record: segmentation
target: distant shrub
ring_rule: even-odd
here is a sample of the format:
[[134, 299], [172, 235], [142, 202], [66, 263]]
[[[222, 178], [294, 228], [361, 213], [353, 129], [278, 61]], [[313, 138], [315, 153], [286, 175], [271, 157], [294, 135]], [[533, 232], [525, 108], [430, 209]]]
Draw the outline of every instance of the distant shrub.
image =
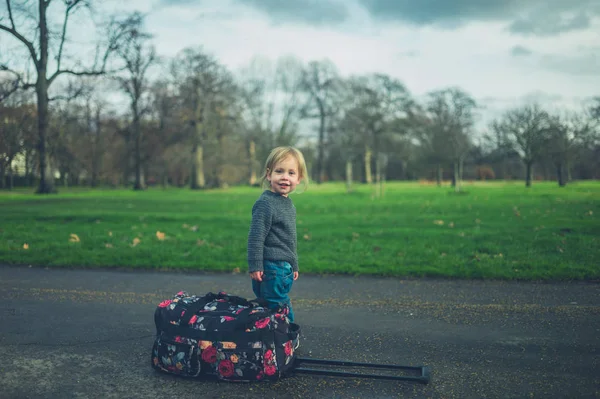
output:
[[487, 165], [477, 166], [476, 173], [478, 178], [483, 181], [490, 179], [495, 179], [495, 174], [493, 170], [490, 166]]

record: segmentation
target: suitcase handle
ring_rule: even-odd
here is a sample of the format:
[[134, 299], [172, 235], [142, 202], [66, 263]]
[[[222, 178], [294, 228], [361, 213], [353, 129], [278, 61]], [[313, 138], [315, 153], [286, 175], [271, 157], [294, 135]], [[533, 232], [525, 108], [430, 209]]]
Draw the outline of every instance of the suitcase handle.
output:
[[[426, 384], [430, 383], [431, 375], [429, 367], [425, 366], [408, 366], [383, 364], [365, 363], [344, 361], [328, 360], [308, 358], [299, 358], [295, 360], [294, 372], [307, 374], [346, 377], [365, 378], [392, 380], [411, 381]], [[418, 373], [420, 375], [392, 375], [365, 373], [360, 373], [335, 370], [320, 369], [300, 367], [303, 363], [309, 364], [338, 366], [347, 367], [362, 367], [366, 369], [379, 369], [398, 370]]]

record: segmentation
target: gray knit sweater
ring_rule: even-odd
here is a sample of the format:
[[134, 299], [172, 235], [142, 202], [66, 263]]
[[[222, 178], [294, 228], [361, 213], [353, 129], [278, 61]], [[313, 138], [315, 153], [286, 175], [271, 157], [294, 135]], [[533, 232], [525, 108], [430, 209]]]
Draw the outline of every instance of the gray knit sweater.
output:
[[252, 220], [248, 237], [248, 264], [250, 272], [263, 271], [263, 260], [284, 261], [290, 263], [294, 272], [298, 270], [296, 219], [296, 210], [291, 199], [270, 191], [266, 189], [255, 203], [252, 209]]

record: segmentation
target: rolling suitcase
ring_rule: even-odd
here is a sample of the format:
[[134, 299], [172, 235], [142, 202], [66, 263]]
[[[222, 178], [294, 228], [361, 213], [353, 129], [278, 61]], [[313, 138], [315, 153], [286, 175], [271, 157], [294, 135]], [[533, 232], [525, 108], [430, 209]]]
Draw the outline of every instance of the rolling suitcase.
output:
[[203, 296], [190, 295], [182, 291], [158, 305], [154, 316], [156, 335], [151, 356], [151, 366], [160, 371], [185, 377], [215, 377], [220, 380], [243, 382], [278, 379], [295, 373], [314, 375], [408, 381], [426, 384], [430, 381], [430, 369], [426, 366], [405, 366], [390, 364], [378, 364], [296, 357], [295, 344], [299, 338], [300, 328], [297, 324], [291, 323], [287, 317], [289, 310], [285, 304], [276, 309], [270, 309], [259, 299], [249, 300], [221, 292], [217, 294], [209, 293]]

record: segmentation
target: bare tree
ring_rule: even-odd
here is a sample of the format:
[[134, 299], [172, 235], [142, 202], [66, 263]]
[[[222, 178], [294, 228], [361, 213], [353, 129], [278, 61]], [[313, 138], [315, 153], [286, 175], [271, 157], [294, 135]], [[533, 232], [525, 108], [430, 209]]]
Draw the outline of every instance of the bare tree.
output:
[[412, 102], [409, 93], [404, 85], [399, 81], [383, 74], [374, 74], [369, 76], [354, 78], [349, 81], [347, 94], [350, 98], [345, 103], [350, 106], [346, 116], [345, 129], [355, 130], [355, 135], [360, 136], [364, 149], [365, 175], [367, 183], [371, 183], [371, 156], [375, 161], [375, 179], [376, 185], [375, 196], [381, 195], [385, 176], [385, 168], [392, 151], [385, 150], [397, 146], [399, 137], [407, 132], [405, 125]]
[[141, 125], [142, 117], [150, 112], [150, 105], [147, 97], [149, 93], [150, 85], [147, 74], [150, 67], [157, 62], [157, 58], [154, 46], [148, 42], [152, 36], [143, 31], [143, 19], [141, 15], [136, 13], [122, 23], [127, 32], [124, 38], [124, 43], [117, 50], [118, 57], [124, 62], [124, 72], [115, 77], [121, 88], [127, 95], [130, 101], [131, 123], [126, 135], [127, 144], [133, 156], [135, 176], [134, 190], [142, 190], [146, 187], [142, 172], [142, 153], [143, 131]]
[[295, 145], [297, 141], [297, 132], [300, 113], [302, 82], [302, 64], [298, 59], [291, 57], [283, 57], [278, 60], [275, 67], [267, 60], [257, 58], [253, 59], [249, 66], [241, 71], [239, 80], [242, 110], [240, 112], [243, 122], [248, 151], [249, 181], [251, 185], [256, 184], [259, 165], [257, 159], [257, 145], [263, 144], [262, 148], [263, 152], [269, 151], [272, 147], [282, 145]]
[[168, 185], [170, 164], [173, 159], [170, 155], [172, 147], [180, 144], [184, 144], [189, 138], [189, 130], [185, 128], [185, 123], [181, 117], [183, 106], [181, 99], [177, 97], [173, 84], [167, 80], [158, 80], [153, 85], [151, 90], [152, 108], [153, 113], [152, 118], [155, 124], [157, 142], [154, 144], [159, 153], [154, 160], [157, 165], [162, 186], [165, 187]]
[[340, 80], [335, 65], [327, 60], [322, 61], [313, 61], [309, 63], [303, 74], [303, 89], [309, 96], [309, 101], [303, 109], [301, 115], [305, 118], [319, 119], [318, 130], [317, 165], [315, 174], [317, 183], [322, 183], [324, 176], [325, 135], [327, 119], [335, 114], [336, 110], [336, 97], [338, 93]]
[[555, 165], [558, 184], [562, 187], [572, 180], [571, 173], [571, 166], [573, 159], [576, 155], [577, 149], [582, 147], [588, 141], [594, 132], [593, 123], [593, 119], [585, 112], [567, 112], [562, 115], [557, 115], [551, 116], [550, 121], [548, 152]]
[[[1, 70], [12, 71], [17, 77], [17, 85], [24, 89], [35, 88], [37, 98], [38, 116], [38, 150], [40, 173], [40, 180], [37, 192], [41, 194], [55, 192], [53, 184], [46, 151], [47, 143], [49, 89], [59, 76], [64, 75], [86, 76], [104, 74], [109, 56], [116, 48], [120, 35], [119, 30], [115, 30], [113, 24], [108, 27], [106, 43], [97, 46], [97, 53], [92, 65], [84, 67], [80, 63], [75, 63], [68, 67], [63, 64], [65, 56], [65, 45], [68, 41], [68, 23], [71, 16], [90, 4], [83, 0], [65, 0], [61, 2], [52, 2], [48, 0], [38, 0], [34, 2], [6, 0], [6, 14], [0, 18], [0, 31], [5, 31], [25, 47], [36, 73], [35, 81], [24, 80], [23, 75], [4, 64], [0, 65]], [[62, 22], [55, 32], [47, 16], [62, 14]], [[49, 13], [50, 5], [61, 4], [63, 10]], [[49, 72], [49, 57], [53, 54], [55, 59], [53, 72]], [[35, 32], [35, 37], [27, 38], [28, 32]], [[37, 4], [37, 10], [32, 10], [30, 3]]]
[[526, 168], [526, 187], [530, 187], [532, 180], [534, 163], [538, 161], [544, 150], [544, 146], [548, 141], [548, 137], [550, 125], [550, 119], [548, 113], [540, 108], [537, 104], [533, 104], [511, 110], [505, 113], [503, 117], [492, 124], [493, 129], [501, 134], [505, 134], [507, 138], [514, 148], [519, 154]]
[[232, 84], [233, 79], [228, 71], [212, 56], [204, 52], [202, 48], [186, 48], [179, 53], [172, 63], [172, 72], [174, 80], [178, 82], [180, 95], [186, 99], [187, 107], [186, 117], [194, 131], [192, 135], [191, 148], [192, 157], [190, 189], [205, 189], [206, 181], [204, 159], [204, 150], [207, 143], [209, 131], [207, 122], [210, 113], [215, 111], [217, 95], [226, 87]]
[[[471, 137], [474, 120], [474, 111], [477, 103], [468, 94], [457, 88], [450, 88], [429, 93], [426, 107], [431, 123], [431, 131], [437, 141], [436, 150], [444, 152], [453, 164], [453, 183], [456, 192], [461, 190], [462, 172], [464, 160], [471, 146]], [[438, 159], [444, 159], [444, 155], [438, 154]]]

